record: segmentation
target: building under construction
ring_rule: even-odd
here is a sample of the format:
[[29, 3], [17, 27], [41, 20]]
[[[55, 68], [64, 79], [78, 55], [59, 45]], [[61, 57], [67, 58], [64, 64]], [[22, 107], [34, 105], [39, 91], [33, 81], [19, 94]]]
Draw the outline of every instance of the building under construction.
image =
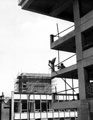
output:
[[[63, 97], [64, 95], [64, 100], [65, 102], [66, 94], [57, 94], [57, 96], [56, 97], [54, 92], [52, 95], [51, 86], [51, 75], [47, 74], [37, 74], [27, 73], [23, 73], [19, 75], [18, 75], [17, 79], [15, 83], [15, 90], [16, 91], [12, 92], [11, 109], [11, 120], [46, 120], [59, 119], [64, 120], [64, 115], [68, 119], [70, 115], [71, 119], [72, 120], [75, 118], [77, 118], [77, 112], [74, 108], [73, 111], [69, 111], [69, 110], [64, 112], [62, 109], [60, 111], [55, 109], [55, 111], [52, 107], [53, 100], [55, 101], [59, 101], [59, 102], [63, 101]], [[77, 99], [77, 94], [74, 98]], [[73, 99], [73, 98], [73, 94], [72, 97], [72, 98], [69, 99]], [[68, 95], [71, 96], [71, 94]]]
[[11, 107], [12, 105], [11, 113], [12, 111], [11, 115], [12, 120], [31, 120], [31, 119], [33, 120], [38, 119], [38, 120], [45, 117], [46, 118], [47, 118], [46, 113], [49, 109], [50, 111], [50, 105], [52, 100], [51, 95], [51, 76], [48, 74], [43, 74], [23, 73], [19, 75], [18, 74], [17, 79], [15, 83], [15, 90], [16, 91], [12, 92], [12, 98]]
[[[52, 67], [52, 74], [51, 72], [52, 77], [66, 78], [66, 85], [67, 83], [67, 79], [73, 79], [75, 82], [75, 79], [77, 79], [79, 83], [79, 88], [78, 99], [76, 100], [69, 100], [67, 99], [60, 102], [54, 99], [54, 103], [52, 105], [53, 109], [58, 111], [62, 110], [66, 112], [66, 111], [70, 111], [76, 110], [78, 114], [78, 120], [92, 120], [93, 118], [93, 1], [91, 0], [19, 0], [19, 4], [22, 8], [23, 9], [30, 11], [36, 12], [42, 14], [65, 20], [70, 21], [74, 23], [74, 30], [66, 34], [61, 36], [62, 32], [60, 32], [56, 35], [51, 35], [50, 39], [51, 45], [51, 49], [59, 50], [60, 51], [64, 51], [68, 52], [75, 53], [77, 59], [77, 63], [73, 65], [67, 67], [63, 67], [63, 62], [59, 63], [56, 65], [55, 66], [55, 61], [50, 61], [50, 63]], [[75, 89], [72, 84], [72, 86], [69, 87], [71, 87], [74, 95], [75, 91]], [[56, 98], [57, 94], [56, 95], [55, 93], [54, 98]], [[54, 38], [59, 37], [56, 39]], [[65, 120], [65, 115], [64, 118]]]

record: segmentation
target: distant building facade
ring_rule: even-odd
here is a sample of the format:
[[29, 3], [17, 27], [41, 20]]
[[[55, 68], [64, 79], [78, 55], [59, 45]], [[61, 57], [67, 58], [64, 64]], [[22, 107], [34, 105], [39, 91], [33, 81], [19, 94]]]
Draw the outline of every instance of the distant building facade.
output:
[[60, 101], [64, 100], [65, 102], [66, 98], [65, 100], [66, 95], [64, 93], [64, 98], [61, 97], [63, 96], [59, 94], [55, 99], [55, 94], [56, 93], [52, 94], [51, 87], [51, 76], [46, 74], [31, 74], [25, 73], [27, 74], [21, 74], [17, 77], [17, 81], [15, 83], [15, 90], [16, 91], [12, 92], [11, 109], [11, 120], [48, 120], [57, 119], [64, 120], [64, 115], [68, 119], [70, 115], [71, 120], [73, 120], [73, 118], [77, 118], [77, 114], [76, 110], [72, 111], [72, 112], [68, 110], [69, 111], [62, 111], [64, 110], [57, 111], [59, 110], [53, 110], [52, 107], [53, 100], [56, 101]]
[[16, 91], [12, 92], [12, 120], [19, 120], [19, 119], [23, 120], [27, 120], [34, 119], [32, 120], [39, 119], [45, 119], [52, 118], [52, 113], [53, 111], [51, 109], [52, 98], [51, 93], [51, 76], [47, 74], [35, 74], [27, 73], [23, 73], [21, 74], [17, 77], [17, 81], [15, 83], [15, 90]]
[[23, 73], [17, 77], [17, 80], [15, 84], [15, 92], [19, 91], [17, 92], [28, 93], [51, 93], [51, 76], [48, 74], [37, 74], [31, 73], [33, 74], [29, 73], [24, 74], [26, 73], [23, 74]]

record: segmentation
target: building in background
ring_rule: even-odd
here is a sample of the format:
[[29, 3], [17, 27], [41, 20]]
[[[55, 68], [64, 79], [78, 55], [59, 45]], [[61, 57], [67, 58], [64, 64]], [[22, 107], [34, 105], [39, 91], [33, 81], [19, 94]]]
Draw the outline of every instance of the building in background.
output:
[[17, 80], [15, 84], [15, 92], [26, 93], [49, 93], [50, 95], [51, 91], [51, 75], [47, 74], [43, 74], [29, 73], [24, 73], [20, 74], [17, 78]]
[[0, 120], [10, 120], [11, 118], [11, 99], [9, 97], [5, 97], [3, 93], [2, 94], [0, 97]]
[[[52, 69], [51, 77], [57, 77], [62, 78], [65, 83], [65, 91], [66, 95], [65, 98], [63, 93], [63, 100], [59, 101], [57, 100], [58, 96], [57, 92], [53, 97], [53, 101], [52, 108], [60, 113], [60, 111], [64, 111], [64, 119], [66, 120], [71, 119], [71, 112], [73, 111], [77, 111], [78, 115], [78, 120], [92, 120], [93, 118], [93, 1], [91, 0], [42, 0], [19, 0], [19, 4], [22, 8], [23, 9], [31, 11], [50, 16], [55, 17], [59, 19], [63, 19], [74, 23], [73, 30], [68, 30], [73, 27], [68, 28], [61, 32], [59, 32], [59, 30], [57, 35], [51, 35], [50, 40], [51, 45], [51, 49], [54, 49], [58, 51], [65, 51], [69, 53], [73, 53], [76, 57], [77, 61], [76, 64], [73, 64], [69, 66], [64, 66], [65, 61], [71, 58], [72, 57], [67, 58], [64, 61], [60, 62], [59, 58], [60, 58], [58, 54], [58, 61], [59, 61], [57, 65], [55, 65], [55, 61], [54, 59], [50, 61], [49, 62], [50, 66]], [[78, 84], [78, 99], [75, 99], [75, 96], [77, 87], [76, 89], [74, 86], [74, 81], [78, 79], [79, 86]], [[71, 95], [70, 98], [67, 91], [72, 90], [73, 97], [74, 99], [70, 99]], [[68, 85], [68, 79], [71, 79], [72, 85]], [[67, 119], [67, 111], [69, 111], [69, 116]], [[69, 89], [67, 89], [67, 86], [69, 86]], [[62, 114], [63, 113], [59, 114], [62, 115]], [[63, 32], [65, 31], [66, 33]]]
[[16, 91], [12, 92], [12, 120], [20, 120], [18, 119], [24, 120], [22, 119], [26, 120], [35, 119], [40, 119], [44, 117], [47, 119], [47, 111], [51, 111], [50, 109], [51, 101], [52, 103], [51, 90], [51, 76], [48, 74], [37, 74], [27, 73], [23, 73], [21, 74], [17, 77], [17, 81], [15, 83], [15, 90]]
[[[16, 91], [12, 92], [11, 109], [11, 116], [12, 120], [45, 120], [60, 119], [64, 120], [64, 116], [66, 115], [67, 120], [68, 119], [70, 114], [71, 119], [73, 120], [73, 118], [77, 118], [77, 112], [76, 110], [70, 111], [65, 111], [65, 114], [63, 110], [57, 111], [59, 110], [55, 110], [52, 108], [53, 98], [57, 100], [55, 101], [65, 101], [66, 95], [67, 94], [64, 94], [64, 98], [63, 100], [63, 95], [59, 94], [58, 93], [56, 97], [55, 94], [57, 93], [52, 93], [51, 88], [51, 75], [47, 74], [38, 74], [26, 73], [22, 73], [17, 77], [17, 81], [15, 83], [15, 90]], [[72, 94], [72, 98], [68, 98], [71, 99], [73, 99], [73, 95]], [[77, 95], [75, 96], [75, 99], [77, 99]]]

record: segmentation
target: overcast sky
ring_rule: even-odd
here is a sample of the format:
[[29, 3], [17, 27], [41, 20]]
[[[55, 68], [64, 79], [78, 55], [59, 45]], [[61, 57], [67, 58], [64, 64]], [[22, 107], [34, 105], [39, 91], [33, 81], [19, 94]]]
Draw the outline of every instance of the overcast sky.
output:
[[68, 25], [68, 22], [38, 14], [31, 12], [23, 10], [22, 10], [20, 6], [18, 6], [18, 1], [16, 0], [0, 0], [0, 77], [1, 81], [0, 88], [0, 95], [3, 91], [7, 96], [11, 94], [11, 90], [12, 92], [14, 89], [14, 82], [18, 74], [22, 72], [31, 73], [50, 73], [50, 71], [48, 65], [48, 60], [51, 59], [57, 55], [57, 52], [52, 50], [50, 50], [50, 34], [56, 34], [57, 29], [56, 28], [56, 23], [58, 23], [60, 31], [72, 25], [70, 22]]

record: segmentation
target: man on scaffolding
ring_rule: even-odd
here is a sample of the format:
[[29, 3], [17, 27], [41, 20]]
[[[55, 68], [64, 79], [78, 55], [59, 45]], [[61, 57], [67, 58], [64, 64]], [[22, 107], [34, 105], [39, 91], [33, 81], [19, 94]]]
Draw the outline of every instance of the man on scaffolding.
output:
[[49, 60], [49, 65], [51, 68], [52, 72], [56, 71], [55, 70], [55, 64], [54, 66], [56, 58], [51, 59], [53, 60]]

